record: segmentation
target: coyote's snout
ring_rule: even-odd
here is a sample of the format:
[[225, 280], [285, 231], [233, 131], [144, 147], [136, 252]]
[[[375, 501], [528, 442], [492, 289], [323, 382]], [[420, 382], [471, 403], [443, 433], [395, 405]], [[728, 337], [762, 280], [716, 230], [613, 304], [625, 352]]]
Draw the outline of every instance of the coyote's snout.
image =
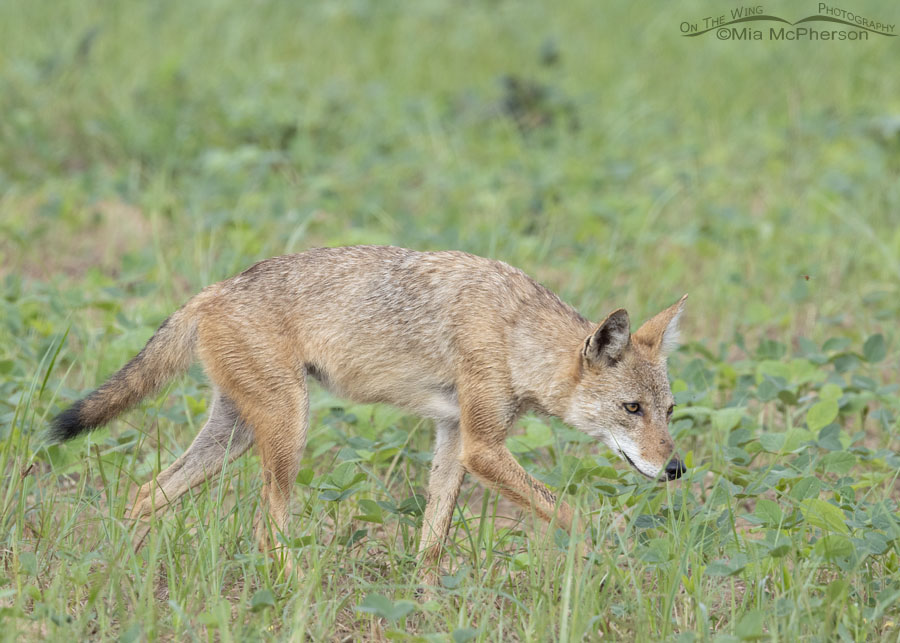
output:
[[[145, 518], [220, 471], [225, 462], [256, 446], [262, 464], [264, 505], [276, 531], [287, 528], [289, 498], [298, 470], [308, 430], [308, 376], [336, 393], [360, 402], [387, 402], [435, 420], [436, 436], [420, 549], [430, 563], [438, 559], [465, 472], [469, 472], [543, 518], [571, 527], [571, 508], [523, 469], [504, 445], [508, 430], [521, 414], [530, 410], [560, 418], [601, 441], [647, 477], [675, 479], [684, 471], [667, 428], [673, 402], [666, 373], [666, 356], [677, 343], [677, 326], [685, 298], [652, 318], [631, 335], [628, 314], [620, 308], [597, 325], [588, 321], [548, 290], [508, 264], [458, 252], [422, 253], [396, 247], [358, 247], [319, 249], [263, 261], [232, 278], [204, 289], [161, 326], [142, 351], [104, 384], [55, 418], [49, 436], [62, 441], [109, 422], [200, 359], [214, 387], [209, 419], [188, 450], [138, 492], [130, 516], [142, 521], [135, 538], [138, 546], [148, 530]], [[260, 520], [258, 538], [262, 547], [271, 546], [271, 535]]]

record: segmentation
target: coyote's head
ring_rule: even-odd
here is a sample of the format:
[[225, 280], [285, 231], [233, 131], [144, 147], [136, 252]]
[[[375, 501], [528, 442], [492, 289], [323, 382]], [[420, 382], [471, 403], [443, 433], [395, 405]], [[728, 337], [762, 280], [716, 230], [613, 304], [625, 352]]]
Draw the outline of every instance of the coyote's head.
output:
[[628, 314], [623, 308], [612, 312], [583, 343], [579, 360], [578, 380], [572, 395], [565, 421], [580, 430], [602, 441], [641, 473], [650, 478], [677, 479], [685, 469], [675, 450], [668, 428], [674, 402], [667, 376], [666, 356], [678, 345], [678, 322], [686, 298], [686, 294], [680, 301], [647, 321], [632, 335]]

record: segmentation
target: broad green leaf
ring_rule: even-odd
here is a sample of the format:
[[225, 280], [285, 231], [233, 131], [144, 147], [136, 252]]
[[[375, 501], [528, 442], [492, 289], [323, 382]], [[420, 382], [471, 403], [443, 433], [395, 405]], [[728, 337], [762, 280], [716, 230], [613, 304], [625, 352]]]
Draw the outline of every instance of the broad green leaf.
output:
[[425, 507], [425, 497], [421, 494], [415, 494], [403, 500], [398, 507], [398, 511], [404, 514], [416, 516], [423, 514]]
[[834, 473], [840, 475], [844, 475], [849, 472], [852, 467], [856, 464], [856, 456], [846, 451], [835, 451], [825, 455], [822, 459], [822, 464], [823, 470], [827, 473]]
[[819, 432], [817, 440], [817, 445], [821, 448], [831, 451], [840, 451], [845, 447], [841, 440], [841, 431], [840, 427], [834, 424], [830, 424], [825, 427]]
[[340, 502], [351, 496], [357, 489], [352, 488], [343, 490], [331, 489], [326, 489], [321, 492], [318, 497], [323, 500], [331, 502]]
[[870, 617], [870, 622], [878, 622], [887, 608], [891, 607], [900, 597], [900, 589], [887, 588], [883, 590], [876, 596], [877, 604]]
[[850, 557], [854, 555], [855, 549], [853, 542], [847, 536], [839, 534], [827, 534], [816, 542], [813, 550], [814, 554], [822, 557], [829, 561], [837, 559]]
[[822, 381], [826, 378], [826, 372], [817, 365], [807, 359], [797, 358], [788, 362], [765, 360], [758, 363], [756, 369], [756, 379], [758, 383], [764, 380], [765, 376], [775, 379], [780, 379], [793, 385]]
[[757, 349], [757, 356], [762, 359], [770, 358], [776, 360], [784, 356], [788, 350], [784, 343], [769, 339], [761, 340]]
[[820, 400], [833, 400], [837, 401], [843, 393], [841, 387], [833, 383], [828, 383], [823, 385], [819, 392], [819, 396]]
[[803, 428], [796, 427], [787, 431], [785, 439], [784, 450], [786, 452], [795, 452], [806, 443], [815, 439], [813, 433]]
[[828, 584], [826, 590], [825, 594], [829, 602], [832, 603], [846, 598], [850, 585], [846, 580], [838, 579]]
[[836, 419], [839, 410], [838, 403], [833, 399], [826, 399], [818, 402], [809, 409], [806, 416], [807, 425], [810, 431], [816, 432], [832, 422]]
[[383, 510], [376, 502], [370, 499], [362, 499], [358, 501], [360, 514], [355, 516], [354, 519], [368, 522], [379, 523], [383, 523]]
[[784, 389], [778, 392], [778, 399], [786, 405], [791, 406], [796, 405], [798, 400], [795, 392], [788, 389]]
[[751, 454], [742, 448], [729, 446], [723, 449], [723, 455], [729, 460], [741, 466], [748, 465], [752, 459]]
[[273, 593], [269, 589], [264, 588], [255, 592], [251, 599], [250, 606], [252, 612], [258, 612], [275, 605], [275, 601]]
[[715, 413], [713, 409], [705, 406], [679, 406], [674, 411], [673, 416], [673, 420], [678, 420], [684, 418], [691, 418], [695, 420], [701, 421]]
[[118, 637], [118, 643], [133, 643], [140, 640], [143, 630], [140, 623], [134, 623]]
[[780, 558], [786, 556], [792, 549], [792, 539], [780, 536], [776, 536], [775, 542], [770, 542], [762, 541], [761, 544], [765, 547], [769, 547], [768, 555], [773, 558]]
[[827, 376], [826, 372], [810, 361], [806, 359], [794, 359], [789, 362], [790, 381], [795, 384], [804, 384], [812, 382], [818, 382], [824, 380]]
[[811, 476], [807, 476], [794, 483], [789, 494], [792, 499], [799, 501], [818, 496], [822, 486], [821, 482], [818, 478]]
[[296, 480], [296, 482], [302, 485], [307, 486], [311, 483], [314, 478], [314, 470], [310, 468], [302, 468], [298, 473]]
[[742, 616], [735, 629], [735, 635], [741, 640], [759, 640], [765, 638], [764, 631], [764, 612], [758, 609], [754, 609], [747, 612]]
[[763, 524], [771, 526], [779, 526], [783, 520], [783, 514], [779, 504], [769, 499], [761, 498], [757, 500], [754, 515], [761, 520]]
[[392, 622], [403, 618], [415, 609], [415, 605], [411, 601], [401, 600], [395, 602], [377, 593], [369, 593], [362, 603], [356, 607], [356, 611], [370, 613]]
[[22, 570], [30, 576], [37, 576], [38, 568], [36, 555], [32, 552], [25, 551], [21, 553], [19, 557], [19, 563]]
[[458, 569], [456, 573], [451, 575], [449, 574], [441, 576], [441, 582], [442, 586], [448, 589], [455, 589], [459, 587], [467, 577], [470, 569], [464, 565]]
[[739, 428], [732, 431], [728, 434], [728, 446], [738, 446], [742, 447], [753, 441], [754, 437], [754, 432], [749, 429], [743, 428]]
[[863, 539], [853, 539], [856, 548], [860, 553], [878, 555], [882, 554], [887, 550], [891, 543], [891, 539], [881, 533], [876, 531], [868, 530], [863, 535]]
[[347, 489], [357, 482], [365, 479], [365, 474], [360, 473], [355, 464], [351, 462], [344, 462], [333, 470], [329, 477], [329, 481], [337, 488], [343, 490]]
[[857, 374], [854, 374], [851, 379], [852, 385], [866, 391], [877, 392], [879, 387], [877, 382], [873, 379], [869, 377]]
[[729, 431], [734, 428], [739, 424], [744, 412], [745, 407], [732, 407], [714, 410], [711, 418], [713, 427], [718, 431], [725, 432]]
[[554, 435], [550, 426], [543, 422], [535, 420], [527, 423], [524, 434], [510, 436], [507, 441], [509, 449], [515, 453], [524, 453], [536, 449], [549, 446], [554, 444]]
[[874, 334], [865, 341], [863, 348], [863, 354], [866, 360], [871, 363], [876, 363], [882, 361], [886, 356], [887, 351], [885, 341], [883, 335], [879, 334]]
[[519, 552], [512, 559], [513, 564], [517, 570], [525, 570], [530, 568], [534, 561], [532, 554], [525, 552]]
[[786, 381], [791, 380], [791, 368], [787, 363], [773, 360], [763, 360], [757, 364], [757, 380], [762, 381], [764, 374], [774, 378], [780, 378]]
[[781, 453], [784, 446], [785, 440], [785, 434], [781, 433], [764, 433], [759, 436], [759, 441], [765, 451], [772, 453]]
[[708, 564], [705, 571], [706, 575], [713, 576], [732, 576], [738, 574], [745, 568], [748, 562], [747, 555], [738, 553], [730, 559], [722, 559], [713, 561]]
[[813, 439], [812, 433], [804, 429], [798, 428], [794, 428], [785, 433], [764, 433], [760, 435], [759, 442], [766, 451], [773, 453], [779, 453], [783, 452], [787, 453], [794, 452], [807, 442]]
[[851, 341], [849, 338], [843, 337], [833, 337], [826, 341], [823, 346], [823, 351], [828, 352], [837, 352], [841, 351], [850, 345]]
[[835, 370], [839, 373], [845, 373], [853, 370], [857, 368], [861, 362], [855, 353], [842, 353], [832, 358]]
[[824, 530], [838, 532], [844, 534], [849, 534], [849, 529], [846, 524], [844, 515], [841, 509], [823, 500], [816, 498], [806, 499], [800, 504], [804, 515], [809, 523], [814, 526]]
[[757, 397], [760, 401], [765, 402], [775, 399], [777, 395], [782, 388], [778, 384], [778, 380], [774, 378], [766, 376], [759, 384], [757, 390]]
[[478, 630], [471, 628], [459, 628], [452, 631], [451, 637], [454, 643], [464, 643], [476, 639], [478, 634]]

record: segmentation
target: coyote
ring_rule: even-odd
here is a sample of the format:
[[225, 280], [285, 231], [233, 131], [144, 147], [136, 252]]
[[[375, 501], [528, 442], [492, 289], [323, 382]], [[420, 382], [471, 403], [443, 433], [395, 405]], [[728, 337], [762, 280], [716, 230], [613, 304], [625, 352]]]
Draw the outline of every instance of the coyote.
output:
[[[297, 475], [309, 424], [308, 375], [339, 396], [363, 403], [389, 403], [435, 421], [436, 438], [419, 549], [428, 570], [437, 564], [466, 471], [542, 518], [571, 530], [573, 510], [523, 469], [504, 444], [508, 431], [520, 414], [531, 411], [554, 416], [604, 443], [646, 477], [673, 480], [685, 471], [667, 429], [674, 403], [667, 376], [666, 357], [677, 344], [678, 322], [687, 295], [631, 333], [628, 312], [618, 308], [596, 325], [521, 271], [502, 262], [456, 251], [420, 252], [394, 247], [357, 246], [316, 249], [261, 261], [236, 276], [205, 288], [166, 320], [135, 357], [97, 389], [54, 418], [48, 438], [60, 442], [106, 424], [200, 359], [214, 387], [209, 420], [184, 454], [137, 492], [130, 515], [139, 525], [134, 537], [137, 549], [149, 530], [148, 517], [215, 474], [255, 443], [261, 460], [263, 505], [274, 529], [287, 530], [289, 496]], [[256, 520], [256, 538], [263, 551], [274, 545], [262, 511]]]

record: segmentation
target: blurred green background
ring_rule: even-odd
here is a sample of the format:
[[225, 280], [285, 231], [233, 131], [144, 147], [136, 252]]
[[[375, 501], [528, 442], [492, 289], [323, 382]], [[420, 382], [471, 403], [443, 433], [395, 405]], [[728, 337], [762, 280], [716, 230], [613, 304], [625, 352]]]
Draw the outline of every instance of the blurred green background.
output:
[[[898, 39], [876, 36], [866, 42], [720, 42], [713, 34], [684, 39], [678, 25], [727, 10], [707, 3], [485, 2], [212, 2], [14, 2], [0, 7], [0, 112], [0, 207], [2, 268], [7, 296], [62, 291], [65, 315], [78, 313], [95, 287], [122, 289], [104, 305], [150, 308], [154, 322], [196, 290], [263, 257], [319, 245], [387, 243], [424, 249], [457, 248], [506, 260], [525, 269], [594, 319], [623, 304], [638, 318], [690, 292], [687, 337], [712, 342], [731, 339], [734, 332], [821, 335], [821, 323], [844, 325], [860, 336], [895, 318], [900, 274], [900, 84]], [[893, 2], [854, 4], [859, 13], [900, 21]], [[814, 3], [765, 6], [793, 20], [815, 12]], [[17, 331], [56, 322], [43, 309]]]

